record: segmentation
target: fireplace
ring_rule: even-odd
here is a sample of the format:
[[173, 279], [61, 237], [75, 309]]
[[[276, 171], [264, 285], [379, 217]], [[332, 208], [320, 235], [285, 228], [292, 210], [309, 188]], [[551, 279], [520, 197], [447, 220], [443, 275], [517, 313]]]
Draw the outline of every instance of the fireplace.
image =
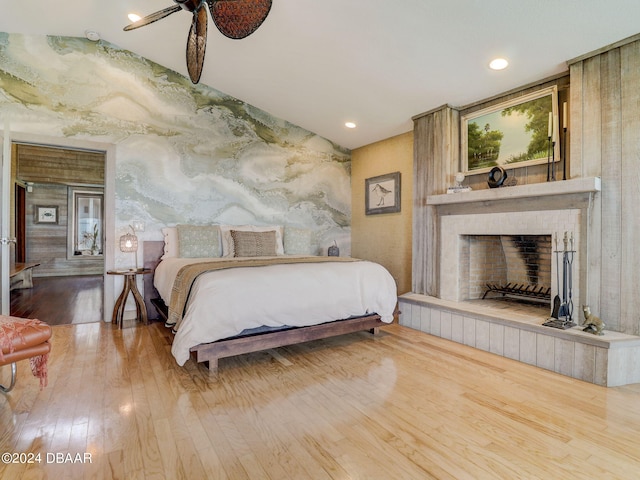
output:
[[550, 305], [551, 297], [551, 287], [552, 239], [550, 235], [462, 235], [460, 241], [460, 271], [460, 294], [463, 300], [488, 299], [514, 299], [525, 303], [544, 304]]
[[[555, 260], [555, 238], [564, 236], [564, 232], [570, 232], [574, 239], [574, 248], [579, 251], [583, 222], [581, 210], [576, 209], [551, 210], [444, 215], [440, 216], [440, 298], [457, 302], [481, 299], [487, 290], [487, 284], [502, 286], [513, 284], [538, 291], [542, 288], [543, 298], [529, 297], [530, 302], [550, 306], [550, 299], [558, 293], [558, 267]], [[580, 258], [578, 254], [572, 267], [575, 277], [580, 271]], [[573, 285], [573, 298], [579, 298], [579, 285], [577, 281]], [[488, 293], [485, 298], [502, 298], [502, 294]]]
[[[551, 273], [544, 273], [542, 263], [537, 267], [539, 275], [550, 278], [552, 299], [558, 292], [558, 283], [562, 284], [563, 251], [568, 250], [572, 263], [572, 289], [570, 299], [575, 305], [575, 323], [582, 323], [580, 306], [597, 297], [598, 291], [592, 287], [598, 284], [598, 259], [591, 254], [600, 251], [600, 232], [592, 229], [599, 211], [597, 193], [601, 190], [600, 179], [593, 177], [459, 193], [428, 196], [424, 234], [414, 251], [414, 262], [419, 265], [423, 259], [427, 268], [414, 270], [414, 285], [423, 291], [400, 295], [400, 324], [446, 339], [585, 381], [606, 386], [615, 386], [640, 382], [640, 337], [607, 330], [604, 336], [596, 336], [583, 332], [581, 324], [565, 329], [546, 326], [550, 311], [548, 304], [536, 309], [528, 305], [522, 311], [518, 305], [500, 300], [489, 301], [479, 298], [471, 300], [469, 273], [472, 269], [485, 271], [487, 266], [470, 267], [469, 258], [473, 249], [495, 252], [503, 242], [502, 237], [523, 237], [526, 244], [531, 236], [541, 236], [543, 243], [551, 244], [549, 254], [538, 255], [551, 257], [544, 261]], [[535, 275], [535, 271], [526, 271], [527, 280]], [[560, 251], [560, 258], [556, 259], [556, 251]]]

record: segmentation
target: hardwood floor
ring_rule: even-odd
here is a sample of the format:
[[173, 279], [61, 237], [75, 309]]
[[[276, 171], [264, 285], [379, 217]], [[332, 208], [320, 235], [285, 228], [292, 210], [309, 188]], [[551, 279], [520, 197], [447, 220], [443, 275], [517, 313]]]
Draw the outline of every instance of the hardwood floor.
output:
[[[0, 478], [281, 479], [637, 479], [640, 469], [640, 384], [607, 389], [396, 325], [386, 326], [376, 338], [365, 332], [221, 360], [218, 374], [210, 378], [204, 366], [190, 362], [179, 368], [170, 354], [170, 333], [159, 323], [120, 330], [105, 322], [54, 327], [48, 386], [41, 392], [25, 361], [18, 364], [18, 382], [13, 392], [0, 398], [0, 452], [41, 454], [42, 464], [0, 464]], [[88, 452], [92, 463], [58, 464], [45, 462], [58, 454], [83, 457]], [[0, 376], [5, 381], [8, 368], [3, 367]]]
[[19, 289], [11, 291], [11, 315], [26, 318], [36, 318], [52, 325], [59, 325], [98, 322], [103, 320], [103, 275], [88, 275], [84, 276], [38, 277], [33, 279], [33, 288], [27, 289]]

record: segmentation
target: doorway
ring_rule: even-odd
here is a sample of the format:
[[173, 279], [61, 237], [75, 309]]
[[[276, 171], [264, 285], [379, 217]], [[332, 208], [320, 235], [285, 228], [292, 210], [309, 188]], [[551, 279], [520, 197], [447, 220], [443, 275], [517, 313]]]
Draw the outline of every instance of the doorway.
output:
[[[10, 252], [11, 262], [21, 259], [29, 261], [32, 251], [46, 252], [41, 270], [39, 265], [34, 271], [34, 282], [51, 283], [59, 285], [66, 284], [65, 291], [75, 281], [74, 294], [69, 296], [71, 301], [85, 305], [87, 309], [100, 312], [104, 321], [110, 320], [114, 299], [114, 281], [105, 275], [105, 271], [112, 268], [114, 263], [113, 244], [113, 232], [115, 228], [114, 210], [115, 202], [114, 186], [115, 162], [115, 145], [98, 142], [60, 138], [14, 132], [10, 132], [5, 123], [4, 135], [11, 138], [11, 152], [5, 151], [4, 157], [12, 159], [11, 190], [11, 234], [17, 241], [23, 227], [24, 253], [20, 246], [12, 247]], [[67, 197], [71, 182], [85, 190], [98, 186], [102, 188], [102, 219], [102, 232], [98, 233], [102, 241], [102, 251], [88, 259], [66, 258], [68, 250], [67, 231], [69, 216]], [[40, 157], [31, 172], [21, 166], [15, 153], [20, 148], [32, 149], [36, 147], [55, 152], [57, 157], [65, 151], [73, 151], [82, 156], [88, 153], [101, 155], [102, 184], [83, 177], [64, 182], [56, 175], [32, 176], [49, 172], [51, 158]], [[59, 203], [28, 201], [35, 190], [54, 200], [58, 197]], [[82, 287], [97, 283], [101, 284], [97, 303], [95, 292], [90, 295]], [[40, 303], [40, 298], [33, 298], [37, 293], [36, 289], [24, 290], [19, 293], [30, 298], [30, 303]], [[42, 295], [44, 304], [60, 295], [48, 288], [48, 293]], [[83, 170], [74, 165], [67, 165], [70, 173], [81, 174]], [[40, 237], [33, 243], [30, 228], [40, 232]], [[62, 275], [57, 276], [60, 265], [68, 270]], [[64, 254], [53, 254], [54, 248], [63, 248]], [[92, 272], [89, 265], [97, 263], [100, 267]], [[92, 321], [100, 320], [100, 315], [93, 315]], [[91, 201], [89, 206], [94, 209], [97, 202]], [[20, 225], [19, 219], [24, 219], [24, 227]], [[41, 218], [45, 222], [38, 223], [38, 214]], [[6, 276], [2, 283], [8, 285]], [[89, 252], [80, 251], [81, 256]], [[76, 260], [75, 265], [70, 262]]]
[[[104, 316], [102, 302], [95, 302], [103, 297], [102, 275], [105, 270], [103, 250], [104, 215], [103, 206], [105, 163], [105, 152], [18, 142], [12, 142], [12, 178], [16, 183], [14, 203], [14, 223], [16, 241], [14, 271], [28, 268], [29, 282], [11, 282], [11, 315], [35, 317], [50, 324], [82, 323], [100, 320]], [[87, 307], [76, 305], [78, 296], [86, 299]]]

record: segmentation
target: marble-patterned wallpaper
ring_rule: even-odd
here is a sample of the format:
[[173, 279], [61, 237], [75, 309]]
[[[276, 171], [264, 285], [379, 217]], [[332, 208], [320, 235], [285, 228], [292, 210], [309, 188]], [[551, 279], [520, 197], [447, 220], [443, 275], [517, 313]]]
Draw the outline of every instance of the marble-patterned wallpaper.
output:
[[335, 239], [343, 254], [350, 254], [350, 217], [351, 213], [350, 152], [325, 139], [205, 85], [192, 85], [189, 79], [137, 55], [103, 41], [95, 43], [81, 38], [35, 36], [0, 33], [0, 123], [8, 118], [11, 131], [106, 142], [116, 145], [116, 236], [123, 234], [132, 221], [145, 221], [144, 239], [161, 239], [161, 227], [180, 223], [277, 224], [311, 230], [316, 244], [322, 253]]

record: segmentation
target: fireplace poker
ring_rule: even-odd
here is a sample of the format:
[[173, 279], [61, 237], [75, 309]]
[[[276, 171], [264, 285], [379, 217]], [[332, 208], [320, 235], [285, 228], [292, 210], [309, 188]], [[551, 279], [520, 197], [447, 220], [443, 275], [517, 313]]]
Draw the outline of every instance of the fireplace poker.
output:
[[572, 296], [572, 266], [574, 258], [573, 239], [573, 233], [571, 233], [570, 244], [570, 249], [567, 253], [568, 281], [568, 322], [572, 322], [573, 305]]
[[560, 252], [558, 249], [558, 235], [559, 234], [555, 233], [555, 246], [556, 262], [557, 284], [557, 293], [554, 298], [552, 310], [551, 317], [557, 319], [559, 318], [559, 314], [560, 304], [561, 304], [559, 295], [560, 287], [560, 277], [559, 258]]
[[559, 317], [568, 317], [567, 292], [567, 285], [568, 281], [567, 274], [567, 266], [568, 259], [567, 255], [568, 251], [568, 239], [567, 232], [565, 232], [563, 241], [564, 249], [562, 253], [563, 261], [563, 269], [562, 302], [559, 311]]

